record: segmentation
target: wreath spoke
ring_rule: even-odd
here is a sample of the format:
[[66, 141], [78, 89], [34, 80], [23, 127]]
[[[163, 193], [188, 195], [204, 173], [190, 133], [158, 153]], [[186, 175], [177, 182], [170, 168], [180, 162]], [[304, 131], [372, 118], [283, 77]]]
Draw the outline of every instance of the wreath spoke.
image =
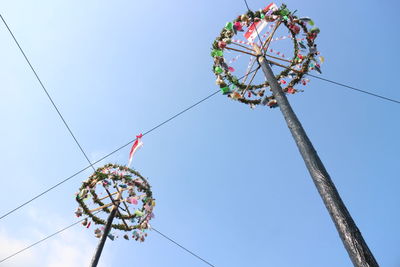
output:
[[265, 56], [279, 60], [284, 61], [290, 63], [292, 63], [292, 61], [282, 58], [274, 56], [267, 54]]
[[226, 49], [231, 50], [242, 53], [250, 55], [256, 57], [257, 55], [252, 53], [241, 50], [234, 48], [230, 47], [226, 47]]
[[257, 73], [260, 68], [260, 66], [258, 66], [252, 76], [245, 90], [244, 89], [242, 94], [243, 96], [248, 89], [251, 84]]
[[235, 42], [230, 43], [240, 47], [244, 48], [254, 53], [255, 52], [252, 48], [248, 47], [245, 46]]

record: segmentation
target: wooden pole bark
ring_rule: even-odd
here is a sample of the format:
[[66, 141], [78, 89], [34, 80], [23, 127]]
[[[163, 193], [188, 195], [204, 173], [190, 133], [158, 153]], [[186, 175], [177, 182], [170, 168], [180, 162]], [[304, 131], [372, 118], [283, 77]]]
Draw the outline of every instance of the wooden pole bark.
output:
[[117, 212], [118, 212], [118, 208], [121, 196], [121, 192], [118, 192], [118, 194], [116, 200], [113, 199], [111, 194], [109, 194], [109, 196], [113, 204], [114, 204], [110, 213], [107, 219], [103, 234], [96, 249], [96, 250], [91, 262], [90, 267], [96, 267], [98, 263], [108, 235], [110, 232], [113, 220], [114, 219]]
[[114, 218], [118, 209], [116, 206], [113, 206], [112, 210], [109, 215], [103, 234], [96, 249], [95, 253], [92, 259], [90, 266], [92, 267], [96, 267], [100, 258], [101, 254], [103, 249], [108, 235], [111, 229], [111, 226]]
[[266, 59], [262, 55], [260, 50], [257, 46], [258, 57], [258, 61], [270, 85], [270, 87], [289, 128], [307, 168], [320, 195], [336, 227], [340, 237], [349, 255], [352, 262], [355, 267], [379, 267], [379, 266], [372, 253], [368, 247], [355, 223], [342, 200], [337, 190], [323, 164], [301, 124], [291, 107], [286, 96], [274, 75]]

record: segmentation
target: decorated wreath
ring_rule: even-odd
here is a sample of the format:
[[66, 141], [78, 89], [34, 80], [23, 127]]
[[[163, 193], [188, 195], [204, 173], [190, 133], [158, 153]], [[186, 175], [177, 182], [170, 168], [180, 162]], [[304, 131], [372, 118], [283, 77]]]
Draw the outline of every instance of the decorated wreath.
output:
[[[78, 218], [84, 214], [88, 216], [89, 220], [85, 219], [82, 224], [89, 228], [92, 220], [95, 224], [102, 225], [106, 225], [106, 218], [115, 205], [118, 209], [111, 227], [116, 230], [120, 230], [125, 232], [123, 237], [127, 240], [131, 238], [143, 242], [147, 234], [146, 232], [150, 227], [149, 221], [154, 217], [153, 210], [155, 203], [150, 186], [147, 180], [137, 172], [127, 167], [114, 164], [109, 164], [97, 169], [87, 180], [83, 182], [76, 196], [76, 200], [80, 205], [75, 213]], [[94, 230], [96, 237], [100, 238], [103, 234], [104, 226]], [[113, 240], [117, 235], [111, 233], [107, 236]]]
[[[302, 91], [294, 88], [305, 85], [310, 81], [304, 77], [311, 69], [320, 72], [320, 64], [325, 60], [319, 54], [315, 40], [321, 30], [315, 27], [309, 29], [308, 26], [314, 26], [314, 22], [309, 17], [298, 17], [283, 4], [279, 9], [273, 2], [265, 8], [255, 12], [249, 11], [245, 14], [238, 16], [235, 20], [228, 22], [212, 45], [211, 55], [214, 59], [213, 70], [217, 78], [216, 83], [221, 89], [222, 93], [233, 99], [251, 106], [252, 108], [259, 104], [263, 104], [273, 107], [277, 106], [276, 101], [272, 95], [268, 95], [267, 89], [269, 84], [262, 75], [256, 76], [260, 66], [256, 62], [259, 55], [256, 51], [261, 51], [273, 68], [279, 68], [283, 69], [276, 72], [276, 78], [283, 88], [284, 92], [291, 94]], [[242, 61], [242, 66], [247, 65], [247, 69], [233, 66], [245, 57], [242, 56], [251, 56], [247, 64]], [[233, 74], [242, 71], [245, 75], [239, 78]]]

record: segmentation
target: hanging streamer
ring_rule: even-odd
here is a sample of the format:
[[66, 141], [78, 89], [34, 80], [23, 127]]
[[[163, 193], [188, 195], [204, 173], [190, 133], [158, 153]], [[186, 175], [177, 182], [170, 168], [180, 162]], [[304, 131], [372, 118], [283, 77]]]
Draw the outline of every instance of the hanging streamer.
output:
[[131, 164], [133, 156], [139, 148], [143, 146], [143, 141], [142, 143], [141, 139], [143, 135], [142, 134], [138, 134], [140, 135], [136, 136], [136, 139], [132, 146], [129, 156], [129, 159], [127, 167], [129, 168]]

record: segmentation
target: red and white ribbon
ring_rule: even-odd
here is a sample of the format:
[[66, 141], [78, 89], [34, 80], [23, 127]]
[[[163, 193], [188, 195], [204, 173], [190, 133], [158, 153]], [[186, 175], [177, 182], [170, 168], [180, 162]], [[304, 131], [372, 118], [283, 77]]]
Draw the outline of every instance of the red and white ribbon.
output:
[[249, 42], [253, 42], [257, 35], [258, 34], [268, 25], [268, 22], [265, 20], [261, 20], [256, 22], [255, 22], [249, 26], [248, 30], [244, 35], [244, 36]]
[[129, 168], [131, 164], [133, 156], [139, 148], [143, 146], [143, 141], [142, 143], [141, 139], [143, 135], [141, 134], [139, 134], [136, 138], [135, 142], [134, 142], [130, 151], [128, 164], [127, 167]]
[[283, 58], [285, 58], [285, 55], [282, 53], [271, 48], [268, 48], [268, 52], [274, 53], [275, 54]]
[[232, 39], [231, 41], [236, 43], [248, 45], [252, 46], [254, 44], [252, 42], [248, 42], [240, 40]]

